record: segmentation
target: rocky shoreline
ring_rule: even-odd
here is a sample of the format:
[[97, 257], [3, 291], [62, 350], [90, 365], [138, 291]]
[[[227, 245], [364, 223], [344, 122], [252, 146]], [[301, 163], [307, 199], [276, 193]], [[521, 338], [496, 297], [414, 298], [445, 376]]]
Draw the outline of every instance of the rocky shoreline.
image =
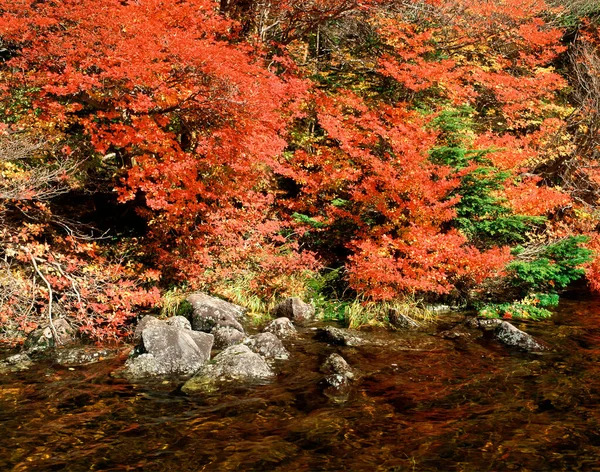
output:
[[[314, 341], [338, 349], [350, 348], [359, 349], [382, 343], [373, 333], [359, 332], [316, 321], [314, 307], [297, 298], [289, 298], [280, 303], [273, 312], [274, 319], [259, 332], [250, 333], [250, 324], [243, 308], [203, 293], [196, 293], [187, 298], [193, 309], [190, 317], [175, 316], [165, 320], [147, 315], [138, 322], [133, 338], [133, 345], [116, 348], [102, 348], [78, 345], [75, 333], [64, 320], [56, 320], [52, 331], [48, 326], [32, 333], [21, 352], [0, 360], [0, 374], [28, 369], [39, 359], [52, 358], [55, 363], [65, 366], [85, 365], [130, 353], [121, 368], [113, 373], [132, 382], [142, 382], [148, 379], [170, 379], [181, 383], [181, 391], [187, 394], [216, 391], [224, 385], [272, 382], [291, 355], [287, 346], [302, 332], [310, 335]], [[530, 353], [550, 350], [549, 346], [506, 321], [459, 316], [448, 329], [435, 330], [416, 322], [401, 314], [397, 314], [399, 331], [413, 332], [427, 330], [433, 336], [424, 338], [430, 348], [439, 339], [469, 342], [483, 336], [491, 337], [508, 348]], [[360, 373], [353, 369], [339, 352], [332, 352], [321, 364], [320, 370], [323, 393], [330, 398], [343, 401], [360, 379]], [[59, 346], [54, 345], [53, 330], [59, 333]]]

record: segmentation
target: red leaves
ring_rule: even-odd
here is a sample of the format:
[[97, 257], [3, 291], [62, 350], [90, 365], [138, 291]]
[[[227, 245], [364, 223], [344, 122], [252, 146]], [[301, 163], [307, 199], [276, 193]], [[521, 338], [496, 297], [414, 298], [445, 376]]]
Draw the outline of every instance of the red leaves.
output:
[[498, 109], [513, 126], [525, 127], [518, 114], [538, 108], [555, 92], [565, 87], [566, 82], [547, 65], [565, 48], [560, 43], [562, 32], [547, 26], [540, 18], [547, 7], [543, 2], [514, 0], [495, 3], [477, 0], [461, 0], [438, 5], [422, 12], [422, 16], [401, 15], [374, 19], [380, 34], [389, 46], [388, 53], [381, 56], [379, 62], [381, 72], [393, 78], [410, 92], [426, 92], [440, 104], [447, 100], [454, 104], [471, 104], [494, 97]]

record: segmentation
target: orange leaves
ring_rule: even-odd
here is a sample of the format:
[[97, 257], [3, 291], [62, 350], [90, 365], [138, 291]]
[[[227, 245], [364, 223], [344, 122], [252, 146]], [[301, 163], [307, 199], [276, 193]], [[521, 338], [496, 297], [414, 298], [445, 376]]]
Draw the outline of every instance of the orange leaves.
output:
[[379, 300], [396, 299], [399, 293], [407, 293], [426, 292], [442, 294], [452, 291], [456, 283], [464, 279], [473, 283], [480, 283], [487, 278], [498, 276], [511, 258], [508, 248], [497, 248], [482, 252], [468, 245], [466, 238], [455, 231], [443, 233], [438, 228], [431, 226], [413, 226], [405, 230], [402, 238], [394, 238], [388, 235], [384, 235], [377, 239], [369, 239], [355, 242], [355, 254], [350, 257], [349, 272], [350, 282], [355, 289], [372, 299]]
[[[525, 112], [534, 112], [555, 92], [566, 86], [566, 82], [546, 66], [565, 49], [560, 42], [562, 32], [547, 25], [541, 19], [547, 7], [544, 2], [534, 1], [508, 0], [501, 2], [491, 2], [479, 0], [458, 0], [434, 5], [417, 16], [401, 9], [397, 15], [378, 18], [374, 21], [380, 35], [387, 45], [387, 52], [379, 58], [380, 72], [393, 78], [409, 91], [423, 93], [440, 103], [447, 100], [456, 105], [481, 103], [480, 107], [497, 107], [511, 126], [525, 128], [528, 124], [519, 115]], [[494, 97], [495, 103], [489, 103], [490, 97]]]
[[503, 191], [503, 195], [508, 199], [508, 203], [515, 213], [531, 216], [537, 216], [544, 215], [559, 207], [568, 205], [571, 201], [570, 197], [558, 189], [554, 189], [544, 185], [540, 185], [541, 178], [537, 177], [524, 178], [520, 184], [509, 186]]

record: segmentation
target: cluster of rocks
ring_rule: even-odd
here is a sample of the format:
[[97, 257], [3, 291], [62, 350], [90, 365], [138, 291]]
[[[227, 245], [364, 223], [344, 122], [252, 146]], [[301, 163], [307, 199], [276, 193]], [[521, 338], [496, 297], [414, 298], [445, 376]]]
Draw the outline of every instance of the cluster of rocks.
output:
[[[295, 297], [284, 300], [272, 311], [276, 318], [269, 323], [260, 334], [249, 335], [244, 328], [245, 310], [241, 307], [203, 293], [197, 293], [187, 297], [192, 309], [190, 319], [178, 315], [164, 321], [152, 316], [146, 316], [139, 322], [134, 335], [135, 348], [124, 366], [123, 375], [131, 379], [154, 377], [174, 377], [186, 379], [181, 391], [188, 393], [214, 390], [226, 382], [263, 382], [274, 378], [277, 362], [289, 359], [290, 354], [282, 342], [294, 337], [297, 332], [296, 326], [315, 320], [315, 308]], [[119, 354], [115, 350], [81, 347], [64, 348], [76, 340], [75, 332], [65, 319], [56, 319], [51, 326], [42, 327], [31, 334], [24, 346], [24, 351], [0, 362], [0, 373], [27, 369], [32, 363], [32, 358], [60, 344], [61, 349], [52, 350], [55, 361], [64, 366], [86, 364]], [[466, 321], [438, 334], [444, 338], [458, 340], [488, 333], [507, 346], [529, 352], [547, 350], [547, 346], [504, 320], [467, 318]], [[333, 353], [328, 356], [321, 366], [323, 393], [334, 401], [345, 401], [356, 384], [359, 375], [339, 353]], [[334, 346], [348, 347], [363, 346], [369, 342], [352, 330], [326, 326], [317, 328], [315, 338]], [[410, 330], [421, 329], [420, 325], [401, 313], [393, 312], [394, 327]]]
[[[191, 321], [178, 315], [165, 321], [149, 316], [144, 317], [138, 325], [134, 338], [137, 344], [132, 356], [126, 363], [124, 373], [128, 378], [138, 378], [152, 376], [181, 376], [190, 377], [182, 388], [184, 392], [189, 393], [200, 390], [210, 390], [220, 383], [237, 381], [258, 382], [270, 379], [275, 375], [273, 368], [275, 362], [289, 358], [289, 354], [281, 341], [297, 333], [293, 322], [302, 323], [314, 320], [315, 308], [297, 298], [288, 298], [275, 307], [274, 314], [279, 317], [274, 320], [260, 334], [248, 335], [243, 325], [245, 310], [241, 307], [203, 293], [190, 295], [187, 300], [192, 307]], [[211, 359], [212, 352], [218, 353]]]
[[21, 352], [10, 356], [0, 362], [0, 373], [23, 371], [29, 369], [37, 358], [51, 358], [57, 365], [68, 366], [78, 366], [91, 364], [99, 361], [118, 356], [124, 350], [120, 348], [103, 348], [95, 346], [80, 346], [76, 329], [64, 318], [57, 318], [30, 333], [24, 344]]

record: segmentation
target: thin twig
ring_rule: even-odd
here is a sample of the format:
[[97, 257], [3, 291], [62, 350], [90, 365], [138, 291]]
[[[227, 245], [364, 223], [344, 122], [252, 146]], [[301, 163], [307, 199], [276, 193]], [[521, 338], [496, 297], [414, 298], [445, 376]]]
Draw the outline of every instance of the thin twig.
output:
[[51, 285], [43, 274], [40, 270], [37, 264], [34, 256], [27, 250], [28, 254], [29, 254], [35, 270], [40, 278], [44, 281], [48, 289], [49, 294], [48, 311], [48, 318], [54, 340], [56, 345], [61, 345], [59, 337], [53, 322], [52, 313], [52, 307], [53, 291]]

